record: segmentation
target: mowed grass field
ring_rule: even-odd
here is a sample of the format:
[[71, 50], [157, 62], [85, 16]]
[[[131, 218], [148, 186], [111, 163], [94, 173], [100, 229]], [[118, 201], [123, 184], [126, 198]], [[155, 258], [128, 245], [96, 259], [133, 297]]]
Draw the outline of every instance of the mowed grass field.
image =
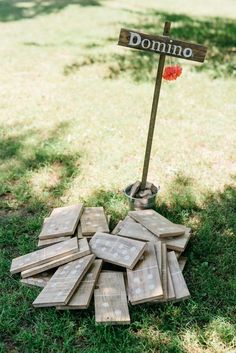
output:
[[[34, 1], [0, 0], [0, 78], [0, 250], [0, 353], [77, 352], [92, 353], [236, 353], [236, 329], [235, 324], [236, 302], [235, 260], [236, 246], [235, 238], [236, 222], [236, 156], [235, 51], [236, 45], [235, 4], [234, 0], [218, 1], [170, 1], [113, 0]], [[90, 206], [103, 206], [111, 217], [111, 228], [128, 213], [128, 207], [121, 191], [124, 187], [140, 178], [141, 174], [158, 56], [117, 46], [120, 27], [125, 27], [151, 33], [161, 34], [165, 19], [172, 21], [172, 37], [209, 45], [207, 60], [201, 65], [182, 60], [183, 74], [175, 83], [163, 82], [148, 179], [161, 187], [156, 209], [171, 220], [193, 227], [193, 235], [186, 252], [188, 262], [184, 273], [192, 296], [190, 300], [176, 304], [138, 305], [130, 308], [132, 322], [130, 326], [104, 326], [95, 324], [93, 304], [87, 311], [59, 312], [53, 309], [34, 309], [31, 304], [39, 292], [37, 288], [27, 288], [20, 284], [19, 277], [10, 275], [9, 270], [12, 258], [36, 249], [38, 235], [44, 218], [53, 207], [70, 204], [81, 201]], [[167, 64], [179, 62], [168, 59]]]

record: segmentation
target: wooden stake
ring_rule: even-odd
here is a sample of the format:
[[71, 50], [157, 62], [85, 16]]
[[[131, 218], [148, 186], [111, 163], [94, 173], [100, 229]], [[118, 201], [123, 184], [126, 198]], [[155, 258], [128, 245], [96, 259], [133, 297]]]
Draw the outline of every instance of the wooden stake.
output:
[[[165, 61], [166, 54], [161, 54], [159, 60], [155, 86], [153, 100], [150, 120], [149, 124], [149, 128], [146, 147], [144, 162], [143, 169], [142, 179], [140, 189], [144, 190], [146, 186], [148, 171], [150, 159], [151, 150], [152, 146], [153, 136], [155, 125], [157, 111], [158, 105], [161, 86], [162, 81], [162, 77]], [[169, 22], [165, 22], [164, 28], [163, 35], [168, 36], [169, 36], [171, 23]]]

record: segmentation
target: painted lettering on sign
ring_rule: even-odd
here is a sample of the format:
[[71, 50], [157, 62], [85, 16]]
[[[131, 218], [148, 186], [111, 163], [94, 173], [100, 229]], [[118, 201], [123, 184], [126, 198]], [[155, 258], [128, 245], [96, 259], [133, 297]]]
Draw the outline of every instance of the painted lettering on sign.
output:
[[160, 36], [144, 34], [133, 30], [121, 29], [119, 40], [118, 44], [124, 46], [142, 50], [145, 50], [162, 54], [181, 58], [194, 61], [203, 62], [205, 58], [207, 49], [206, 47], [201, 45], [172, 39], [166, 36]]
[[187, 48], [183, 49], [182, 46], [173, 44], [173, 40], [170, 39], [169, 43], [165, 43], [160, 41], [151, 40], [147, 38], [142, 39], [141, 35], [139, 33], [135, 32], [130, 32], [130, 36], [129, 45], [134, 47], [137, 46], [142, 45], [140, 46], [144, 49], [148, 49], [165, 54], [173, 54], [181, 57], [182, 56], [188, 58], [192, 57], [193, 53], [192, 49], [191, 48]]

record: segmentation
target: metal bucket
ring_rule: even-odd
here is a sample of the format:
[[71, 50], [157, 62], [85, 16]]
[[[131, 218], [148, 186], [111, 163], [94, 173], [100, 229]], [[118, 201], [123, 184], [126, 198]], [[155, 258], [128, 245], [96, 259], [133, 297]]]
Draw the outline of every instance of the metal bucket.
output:
[[124, 189], [124, 193], [129, 202], [130, 211], [131, 210], [135, 210], [150, 209], [154, 208], [156, 202], [156, 198], [158, 191], [157, 193], [152, 195], [148, 198], [147, 199], [137, 198], [132, 197], [129, 195], [131, 188], [133, 184], [131, 184]]

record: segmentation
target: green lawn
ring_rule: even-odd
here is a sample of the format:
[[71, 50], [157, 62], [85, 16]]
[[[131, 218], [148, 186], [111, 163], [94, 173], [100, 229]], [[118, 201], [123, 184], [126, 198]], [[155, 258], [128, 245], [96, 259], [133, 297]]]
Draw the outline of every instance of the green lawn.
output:
[[[218, 1], [164, 1], [159, 5], [157, 1], [125, 0], [62, 0], [36, 1], [0, 0], [1, 78], [0, 93], [0, 279], [0, 353], [15, 353], [79, 352], [92, 353], [236, 353], [236, 283], [235, 278], [236, 182], [235, 133], [236, 113], [235, 94], [236, 90], [235, 73], [236, 28], [235, 19], [236, 8], [234, 0], [225, 0], [224, 6]], [[36, 249], [37, 239], [43, 219], [52, 207], [83, 201], [88, 205], [103, 206], [110, 215], [112, 227], [129, 211], [121, 191], [125, 186], [139, 178], [141, 173], [158, 56], [116, 46], [120, 27], [134, 28], [144, 32], [161, 34], [164, 20], [172, 21], [172, 35], [177, 38], [209, 45], [207, 60], [201, 65], [185, 61], [179, 62], [183, 68], [183, 75], [174, 83], [163, 83], [150, 167], [149, 180], [162, 186], [156, 209], [171, 220], [191, 226], [195, 231], [186, 252], [188, 259], [185, 275], [192, 296], [190, 300], [175, 304], [141, 305], [130, 308], [132, 324], [126, 327], [95, 326], [93, 305], [89, 311], [57, 312], [53, 309], [34, 309], [31, 304], [39, 291], [22, 286], [17, 276], [11, 277], [9, 271], [12, 258]]]

